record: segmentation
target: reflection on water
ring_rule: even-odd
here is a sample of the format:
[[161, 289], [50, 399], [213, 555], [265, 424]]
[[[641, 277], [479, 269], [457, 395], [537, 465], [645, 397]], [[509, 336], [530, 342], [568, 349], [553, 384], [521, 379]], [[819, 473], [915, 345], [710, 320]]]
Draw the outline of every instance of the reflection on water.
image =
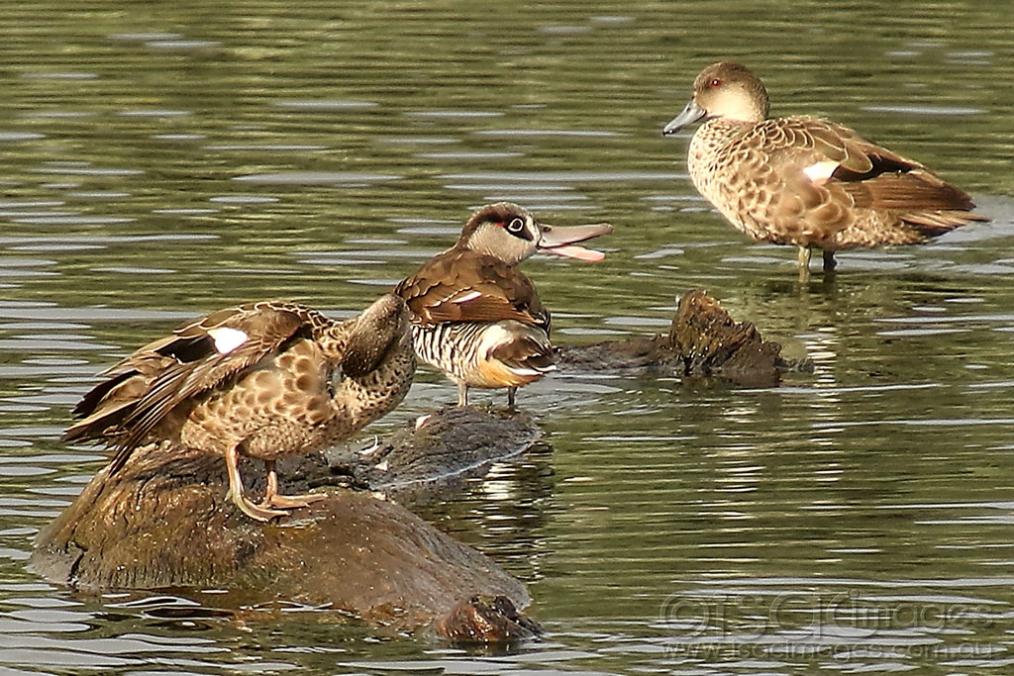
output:
[[[429, 3], [234, 3], [227, 8], [175, 3], [127, 13], [121, 6], [48, 1], [6, 6], [5, 94], [0, 104], [0, 223], [0, 669], [1, 673], [220, 673], [225, 670], [385, 673], [395, 670], [454, 673], [607, 672], [750, 673], [877, 672], [935, 667], [950, 672], [1005, 673], [1011, 669], [1012, 472], [1010, 335], [1014, 329], [1011, 178], [1011, 46], [1008, 28], [991, 4], [941, 0], [904, 12], [892, 4], [790, 2], [758, 8], [742, 3]], [[324, 610], [284, 606], [267, 622], [217, 606], [217, 592], [80, 596], [41, 582], [23, 569], [35, 532], [69, 503], [101, 463], [101, 453], [58, 443], [71, 406], [100, 369], [183, 319], [237, 301], [273, 297], [299, 299], [345, 317], [452, 240], [472, 207], [499, 198], [523, 202], [548, 222], [607, 220], [618, 226], [598, 267], [538, 259], [526, 264], [566, 341], [665, 330], [677, 293], [705, 285], [732, 311], [815, 363], [814, 374], [791, 374], [780, 388], [736, 389], [722, 384], [608, 375], [562, 376], [525, 388], [519, 403], [539, 415], [548, 443], [470, 483], [457, 499], [414, 507], [439, 527], [484, 550], [529, 584], [549, 637], [504, 655], [456, 648], [343, 623]], [[769, 84], [776, 114], [825, 114], [928, 164], [972, 193], [994, 222], [957, 231], [924, 248], [845, 253], [837, 277], [797, 282], [793, 251], [748, 243], [703, 204], [686, 179], [686, 141], [658, 137], [702, 65], [723, 56], [745, 61]], [[426, 371], [403, 408], [376, 427], [383, 430], [455, 397], [446, 381]]]

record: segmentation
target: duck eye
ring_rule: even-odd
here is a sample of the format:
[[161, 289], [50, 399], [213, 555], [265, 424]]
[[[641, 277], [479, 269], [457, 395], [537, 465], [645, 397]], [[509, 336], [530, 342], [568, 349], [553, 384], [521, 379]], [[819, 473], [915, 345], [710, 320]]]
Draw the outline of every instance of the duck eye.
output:
[[509, 233], [516, 234], [521, 233], [524, 228], [525, 224], [524, 220], [518, 217], [514, 217], [508, 224], [507, 229]]
[[712, 88], [716, 88], [722, 84], [722, 81], [718, 78], [713, 78], [708, 82], [708, 86]]

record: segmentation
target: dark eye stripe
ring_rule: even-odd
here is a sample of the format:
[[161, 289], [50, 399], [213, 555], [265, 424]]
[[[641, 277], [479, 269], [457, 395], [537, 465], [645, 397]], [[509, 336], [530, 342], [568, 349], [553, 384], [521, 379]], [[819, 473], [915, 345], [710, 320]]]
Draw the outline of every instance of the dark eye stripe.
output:
[[532, 239], [532, 235], [527, 229], [525, 220], [519, 217], [515, 217], [508, 221], [505, 227], [508, 233], [519, 238], [530, 241]]

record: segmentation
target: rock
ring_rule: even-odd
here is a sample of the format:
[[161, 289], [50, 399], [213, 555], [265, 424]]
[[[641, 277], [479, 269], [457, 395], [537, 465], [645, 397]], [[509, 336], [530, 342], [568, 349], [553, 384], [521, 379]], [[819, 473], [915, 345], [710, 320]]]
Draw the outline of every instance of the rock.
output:
[[481, 411], [475, 408], [447, 407], [416, 422], [415, 428], [399, 430], [365, 454], [361, 451], [341, 451], [328, 453], [333, 473], [341, 472], [353, 477], [354, 483], [402, 500], [424, 500], [428, 494], [442, 494], [468, 478], [485, 474], [492, 462], [515, 456], [531, 447], [541, 437], [541, 433], [526, 413], [495, 409]]
[[583, 346], [560, 347], [560, 366], [574, 370], [637, 370], [649, 373], [673, 373], [687, 377], [719, 377], [739, 384], [770, 385], [779, 383], [782, 371], [807, 368], [807, 363], [794, 363], [782, 358], [780, 344], [764, 340], [752, 323], [736, 322], [715, 299], [702, 290], [694, 290], [682, 295], [668, 334], [607, 341]]
[[508, 597], [503, 596], [489, 597], [475, 596], [458, 604], [437, 623], [437, 630], [440, 635], [457, 643], [488, 643], [502, 641], [504, 636], [509, 641], [516, 641], [537, 636], [542, 633], [541, 626], [520, 613]]
[[780, 359], [781, 345], [774, 342], [764, 341], [756, 327], [748, 322], [736, 322], [721, 306], [719, 302], [700, 289], [686, 293], [681, 299], [668, 336], [668, 343], [682, 361], [685, 375], [719, 376], [739, 382], [779, 382], [780, 367], [787, 365]]
[[[525, 586], [487, 557], [440, 532], [398, 504], [368, 490], [328, 489], [328, 498], [268, 524], [259, 524], [240, 513], [226, 497], [227, 483], [222, 458], [160, 446], [140, 450], [130, 464], [112, 477], [101, 469], [71, 506], [37, 537], [31, 568], [51, 581], [91, 590], [181, 587], [226, 589], [244, 605], [279, 600], [328, 607], [371, 623], [408, 630], [444, 626], [440, 621], [474, 597], [501, 597], [514, 608], [524, 608], [531, 602]], [[293, 468], [280, 470], [286, 490], [302, 491], [308, 486], [352, 481], [366, 488], [395, 488], [437, 491], [443, 485], [436, 479], [460, 476], [498, 458], [523, 451], [540, 436], [528, 417], [466, 409], [449, 409], [435, 414], [418, 430], [401, 430], [387, 442], [388, 472], [378, 472], [374, 457], [360, 456], [360, 462], [335, 467], [318, 454], [303, 459]], [[485, 619], [473, 631], [486, 640], [501, 640]], [[445, 624], [459, 634], [467, 631], [467, 616], [458, 611], [454, 622]], [[518, 634], [505, 622], [503, 641]], [[487, 614], [475, 613], [476, 622]]]

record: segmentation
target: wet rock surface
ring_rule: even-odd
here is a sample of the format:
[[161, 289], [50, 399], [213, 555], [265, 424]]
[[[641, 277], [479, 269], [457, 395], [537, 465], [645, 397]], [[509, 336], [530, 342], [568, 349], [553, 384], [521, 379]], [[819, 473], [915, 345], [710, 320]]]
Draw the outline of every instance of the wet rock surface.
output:
[[492, 462], [506, 459], [524, 452], [540, 439], [541, 433], [528, 414], [493, 408], [488, 409], [447, 407], [437, 412], [418, 419], [414, 427], [400, 430], [368, 447], [357, 450], [339, 449], [327, 453], [332, 482], [369, 488], [402, 501], [424, 500], [433, 495], [443, 494], [457, 487], [466, 479], [484, 474]]
[[[525, 608], [531, 600], [524, 586], [486, 556], [448, 537], [402, 506], [370, 490], [326, 489], [327, 499], [265, 525], [243, 516], [226, 497], [227, 483], [222, 458], [161, 447], [142, 450], [127, 468], [109, 478], [103, 468], [65, 512], [38, 536], [31, 566], [47, 579], [83, 589], [153, 589], [169, 587], [226, 588], [241, 595], [245, 604], [278, 599], [331, 608], [373, 623], [408, 629], [432, 626], [473, 597], [503, 597], [515, 608]], [[482, 467], [496, 453], [520, 453], [539, 437], [538, 430], [526, 416], [469, 409], [449, 409], [434, 414], [418, 429], [401, 430], [379, 447], [391, 455], [385, 472], [378, 469], [376, 458], [362, 454], [337, 467], [320, 455], [307, 456], [293, 467], [279, 467], [285, 489], [298, 491], [313, 485], [341, 484], [351, 476], [365, 489], [377, 477], [392, 489], [439, 489], [438, 477], [454, 477]], [[498, 641], [482, 625], [476, 632]], [[264, 487], [253, 484], [254, 495]]]
[[735, 321], [712, 296], [700, 289], [687, 292], [681, 297], [668, 334], [636, 337], [577, 346], [560, 347], [560, 368], [576, 371], [638, 371], [648, 374], [672, 374], [689, 377], [717, 377], [739, 384], [760, 385], [777, 384], [783, 372], [790, 370], [807, 370], [807, 363], [783, 359], [779, 343], [765, 340], [752, 323]]
[[538, 636], [543, 632], [541, 626], [519, 612], [510, 599], [505, 596], [486, 597], [475, 596], [458, 604], [437, 623], [437, 632], [442, 636], [457, 643], [489, 643], [502, 640], [515, 641]]

